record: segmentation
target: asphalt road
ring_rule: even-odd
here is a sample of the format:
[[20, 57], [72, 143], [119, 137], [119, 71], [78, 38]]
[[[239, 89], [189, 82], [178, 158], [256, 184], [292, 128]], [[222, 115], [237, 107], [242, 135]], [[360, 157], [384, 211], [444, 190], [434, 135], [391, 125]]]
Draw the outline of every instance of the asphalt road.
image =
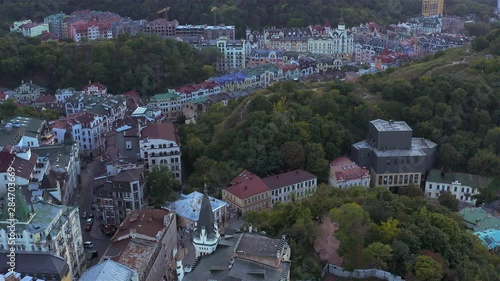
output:
[[94, 223], [90, 232], [85, 231], [86, 219], [80, 218], [81, 222], [83, 242], [88, 241], [92, 242], [95, 250], [97, 250], [98, 258], [92, 260], [87, 267], [98, 263], [103, 254], [106, 250], [110, 243], [110, 237], [102, 234], [99, 228], [100, 222], [96, 215], [95, 211], [90, 210], [93, 200], [92, 192], [95, 173], [100, 162], [100, 157], [96, 157], [92, 163], [86, 164], [86, 169], [81, 171], [81, 183], [77, 200], [80, 211], [80, 216], [83, 212], [87, 212], [87, 215], [94, 211]]

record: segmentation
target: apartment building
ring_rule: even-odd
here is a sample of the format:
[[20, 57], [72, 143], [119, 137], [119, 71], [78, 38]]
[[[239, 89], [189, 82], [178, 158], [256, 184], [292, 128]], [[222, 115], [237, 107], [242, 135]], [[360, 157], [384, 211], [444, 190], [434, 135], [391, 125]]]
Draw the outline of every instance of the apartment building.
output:
[[177, 20], [169, 21], [168, 19], [164, 18], [160, 18], [152, 21], [144, 21], [141, 27], [141, 31], [145, 34], [155, 34], [161, 36], [175, 36], [176, 34], [176, 29], [179, 25], [179, 22]]
[[[18, 252], [36, 252], [51, 253], [63, 259], [68, 263], [71, 276], [75, 277], [81, 275], [85, 263], [79, 213], [78, 208], [69, 206], [49, 204], [43, 201], [34, 202], [29, 206], [20, 191], [16, 192], [16, 212], [15, 247]], [[11, 247], [8, 243], [9, 232], [8, 227], [10, 224], [9, 217], [9, 213], [7, 209], [7, 201], [5, 201], [1, 210], [0, 223], [0, 249], [7, 249]]]
[[422, 0], [422, 15], [425, 16], [441, 16], [443, 15], [444, 7], [444, 0]]
[[153, 281], [162, 280], [176, 257], [177, 253], [177, 228], [175, 215], [163, 209], [155, 209], [153, 210], [140, 210], [132, 211], [121, 224], [111, 240], [111, 244], [103, 255], [101, 261], [109, 259], [136, 271], [138, 276], [138, 281]]
[[191, 36], [201, 37], [205, 40], [216, 40], [222, 37], [224, 37], [230, 40], [235, 40], [235, 26], [229, 26], [223, 25], [215, 26], [211, 26], [204, 24], [206, 25], [176, 25], [175, 36], [182, 37], [193, 37]]
[[201, 48], [206, 47], [216, 47], [223, 54], [215, 66], [216, 71], [223, 72], [227, 72], [231, 70], [240, 69], [245, 68], [245, 62], [246, 58], [245, 51], [245, 40], [231, 40], [226, 37], [222, 37], [215, 40], [206, 40], [201, 43]]
[[44, 23], [48, 24], [49, 30], [50, 32], [55, 34], [60, 38], [62, 38], [63, 30], [63, 19], [69, 16], [62, 12], [56, 14], [50, 15], [44, 18]]
[[166, 165], [175, 176], [179, 183], [182, 184], [182, 162], [181, 157], [182, 153], [180, 147], [180, 140], [176, 129], [173, 123], [155, 123], [149, 125], [141, 130], [140, 135], [141, 135], [140, 142], [141, 156], [144, 161], [145, 168], [151, 171], [155, 166]]
[[[40, 171], [46, 172], [42, 169], [38, 169], [37, 165], [39, 159], [38, 155], [31, 153], [31, 149], [28, 147], [12, 147], [14, 148], [4, 147], [0, 152], [0, 194], [4, 196], [9, 187], [9, 183], [11, 182], [10, 174], [11, 174], [10, 168], [14, 169], [15, 177], [15, 184], [18, 186], [22, 186], [27, 187], [29, 183], [34, 181], [38, 182], [41, 181], [43, 175]], [[38, 173], [39, 177], [36, 177]]]
[[270, 203], [271, 193], [269, 188], [261, 178], [246, 170], [243, 170], [236, 178], [231, 181], [231, 186], [223, 190], [222, 191], [222, 199], [227, 202], [228, 202], [231, 208], [239, 213], [243, 214], [249, 211], [266, 209], [271, 207]]
[[330, 186], [339, 188], [343, 189], [347, 189], [351, 187], [356, 186], [370, 187], [370, 179], [371, 179], [369, 170], [365, 167], [361, 167], [347, 157], [340, 157], [335, 159], [330, 163], [329, 182]]
[[45, 88], [43, 88], [36, 84], [31, 81], [30, 82], [26, 82], [22, 80], [20, 85], [14, 89], [14, 93], [12, 97], [17, 103], [24, 104], [30, 104], [40, 97], [40, 95], [44, 93], [45, 92]]

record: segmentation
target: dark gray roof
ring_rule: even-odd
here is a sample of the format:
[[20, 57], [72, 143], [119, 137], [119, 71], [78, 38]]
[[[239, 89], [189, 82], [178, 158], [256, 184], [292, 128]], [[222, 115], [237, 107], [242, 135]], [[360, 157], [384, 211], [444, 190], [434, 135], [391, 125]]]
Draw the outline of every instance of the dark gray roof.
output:
[[[39, 253], [35, 252], [29, 253], [24, 253], [16, 252], [16, 266], [15, 270], [20, 273], [27, 274], [53, 274], [60, 277], [64, 276], [69, 272], [69, 268], [65, 260], [59, 257], [57, 257], [48, 253]], [[7, 262], [8, 261], [7, 252], [0, 252], [0, 272], [6, 272], [10, 267]]]
[[208, 238], [211, 239], [215, 238], [214, 221], [215, 221], [213, 211], [210, 202], [210, 200], [206, 192], [203, 196], [200, 210], [199, 219], [194, 234], [195, 237], [200, 237], [202, 228], [204, 227]]

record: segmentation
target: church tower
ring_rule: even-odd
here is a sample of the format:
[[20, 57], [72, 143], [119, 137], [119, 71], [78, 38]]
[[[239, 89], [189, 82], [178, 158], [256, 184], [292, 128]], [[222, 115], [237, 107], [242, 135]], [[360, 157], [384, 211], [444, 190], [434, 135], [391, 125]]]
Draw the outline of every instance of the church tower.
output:
[[207, 188], [205, 183], [204, 194], [202, 200], [199, 217], [193, 235], [193, 244], [195, 248], [196, 253], [196, 257], [210, 254], [215, 251], [220, 239], [220, 236], [218, 226], [215, 221], [213, 212], [207, 192]]

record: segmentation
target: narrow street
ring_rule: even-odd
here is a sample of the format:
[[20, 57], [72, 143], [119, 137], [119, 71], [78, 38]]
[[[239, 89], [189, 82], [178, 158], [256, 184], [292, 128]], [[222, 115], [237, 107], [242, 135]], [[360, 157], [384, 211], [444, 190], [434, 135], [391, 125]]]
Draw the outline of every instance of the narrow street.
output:
[[83, 242], [87, 241], [91, 241], [96, 251], [97, 249], [98, 258], [91, 261], [91, 265], [95, 265], [103, 255], [110, 243], [110, 238], [102, 233], [99, 227], [100, 225], [100, 221], [95, 211], [96, 210], [90, 210], [93, 202], [93, 197], [92, 193], [93, 189], [94, 177], [100, 175], [94, 175], [100, 163], [100, 157], [96, 157], [92, 163], [85, 164], [86, 168], [81, 171], [81, 182], [78, 195], [77, 196], [77, 203], [80, 209], [80, 215], [85, 211], [87, 214], [94, 213], [94, 222], [90, 232], [85, 231], [86, 219], [81, 218], [82, 236]]

